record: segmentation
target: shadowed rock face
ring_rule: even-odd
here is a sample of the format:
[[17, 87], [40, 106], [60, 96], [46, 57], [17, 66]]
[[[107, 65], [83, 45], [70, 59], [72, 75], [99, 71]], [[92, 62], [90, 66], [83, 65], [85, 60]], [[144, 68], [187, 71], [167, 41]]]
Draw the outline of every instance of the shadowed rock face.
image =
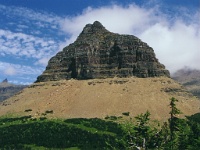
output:
[[38, 77], [36, 82], [55, 81], [55, 80], [70, 79], [72, 78], [81, 79], [108, 78], [117, 76], [118, 77], [129, 77], [133, 76], [145, 78], [147, 77], [164, 76], [170, 77], [169, 71], [165, 69], [165, 66], [159, 63], [152, 48], [133, 35], [122, 35], [113, 33], [106, 30], [104, 26], [100, 22], [96, 21], [92, 24], [87, 24], [75, 42], [66, 47], [60, 52], [55, 56], [50, 59], [46, 68], [42, 75]]

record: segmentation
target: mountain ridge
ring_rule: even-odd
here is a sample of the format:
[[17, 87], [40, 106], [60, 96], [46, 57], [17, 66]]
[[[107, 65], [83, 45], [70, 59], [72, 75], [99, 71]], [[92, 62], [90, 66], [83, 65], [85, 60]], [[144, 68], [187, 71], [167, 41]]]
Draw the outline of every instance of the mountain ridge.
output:
[[173, 74], [172, 73], [172, 78], [182, 84], [185, 88], [196, 96], [200, 99], [200, 70], [187, 68], [185, 68], [178, 70], [178, 71]]
[[7, 78], [3, 80], [0, 84], [0, 102], [5, 100], [11, 97], [16, 94], [28, 86], [24, 85], [17, 85], [9, 83], [8, 79]]

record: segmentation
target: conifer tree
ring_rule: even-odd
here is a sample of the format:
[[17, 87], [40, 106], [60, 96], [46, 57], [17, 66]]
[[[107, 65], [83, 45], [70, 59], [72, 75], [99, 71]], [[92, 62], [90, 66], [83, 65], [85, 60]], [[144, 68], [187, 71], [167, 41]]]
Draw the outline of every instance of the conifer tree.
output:
[[141, 114], [135, 117], [137, 121], [137, 125], [134, 128], [136, 134], [136, 138], [135, 141], [137, 146], [143, 149], [145, 149], [147, 144], [147, 139], [148, 141], [150, 134], [149, 136], [150, 130], [151, 130], [149, 125], [148, 123], [150, 119], [149, 116], [150, 116], [150, 112], [148, 110], [145, 114]]
[[178, 140], [177, 142], [178, 138], [176, 132], [177, 131], [179, 130], [179, 125], [178, 123], [179, 119], [177, 117], [178, 114], [181, 114], [181, 111], [177, 108], [175, 103], [179, 101], [175, 98], [173, 96], [170, 100], [170, 106], [171, 110], [169, 114], [170, 114], [169, 122], [170, 136], [170, 149], [176, 149], [177, 144], [178, 146]]

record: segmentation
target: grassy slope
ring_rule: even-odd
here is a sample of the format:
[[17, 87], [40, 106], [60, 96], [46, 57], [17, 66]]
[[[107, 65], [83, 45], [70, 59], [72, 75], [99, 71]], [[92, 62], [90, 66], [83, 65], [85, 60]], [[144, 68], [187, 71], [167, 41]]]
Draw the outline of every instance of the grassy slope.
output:
[[[180, 101], [177, 105], [185, 115], [190, 115], [199, 112], [200, 101], [196, 99], [186, 92], [180, 85], [169, 78], [144, 78], [146, 79], [138, 78], [114, 78], [112, 79], [79, 80], [73, 80], [39, 83], [34, 84], [25, 89], [19, 94], [14, 96], [8, 100], [0, 103], [0, 116], [9, 113], [16, 113], [22, 115], [27, 115], [29, 114], [37, 118], [44, 114], [48, 110], [53, 110], [52, 114], [47, 116], [51, 118], [96, 118], [94, 117], [103, 118], [108, 115], [119, 116], [124, 112], [130, 112], [131, 117], [143, 113], [149, 110], [153, 119], [166, 120], [169, 116], [169, 98], [174, 97]], [[23, 111], [30, 109], [32, 111], [26, 112]]]

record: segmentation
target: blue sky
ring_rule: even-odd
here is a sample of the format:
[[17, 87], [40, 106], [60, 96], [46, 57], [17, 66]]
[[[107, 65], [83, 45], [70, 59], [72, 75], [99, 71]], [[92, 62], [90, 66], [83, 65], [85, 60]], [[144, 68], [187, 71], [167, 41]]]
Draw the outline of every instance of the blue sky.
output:
[[185, 67], [195, 69], [200, 69], [200, 65], [199, 61], [200, 51], [200, 0], [114, 0], [40, 0], [0, 0], [0, 81], [6, 78], [11, 82], [15, 84], [30, 84], [36, 80], [37, 76], [43, 72], [49, 59], [66, 46], [74, 41], [87, 23], [92, 23], [96, 20], [100, 21], [106, 28], [112, 32], [123, 34], [129, 34], [137, 36], [154, 49], [157, 57], [172, 73], [177, 70]]

